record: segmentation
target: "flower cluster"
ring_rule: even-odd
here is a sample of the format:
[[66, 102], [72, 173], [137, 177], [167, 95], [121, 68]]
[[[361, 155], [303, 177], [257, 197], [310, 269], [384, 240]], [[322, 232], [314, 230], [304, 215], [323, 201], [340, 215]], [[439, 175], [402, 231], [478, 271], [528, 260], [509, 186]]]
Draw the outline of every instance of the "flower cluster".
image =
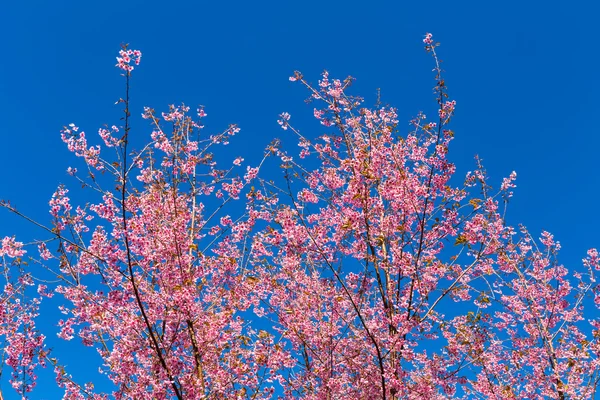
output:
[[115, 66], [129, 73], [135, 68], [131, 64], [132, 60], [135, 65], [139, 65], [141, 60], [142, 53], [138, 50], [130, 50], [125, 47], [119, 51], [119, 57], [116, 57], [117, 63]]
[[[318, 135], [303, 136], [284, 111], [276, 122], [297, 137], [301, 156], [294, 158], [274, 140], [259, 163], [238, 173], [243, 157], [220, 169], [215, 145], [226, 145], [240, 129], [234, 124], [219, 133], [203, 134], [204, 109], [172, 105], [163, 113], [145, 107], [142, 116], [150, 126], [149, 143], [132, 152], [117, 125], [98, 130], [103, 144], [89, 147], [85, 133], [71, 123], [60, 133], [69, 150], [87, 163], [89, 180], [72, 173], [96, 198], [73, 208], [66, 188], [60, 185], [49, 202], [54, 227], [46, 229], [51, 238], [37, 242], [40, 265], [51, 273], [52, 281], [26, 264], [24, 244], [9, 236], [1, 240], [0, 255], [5, 283], [0, 298], [0, 330], [6, 365], [12, 369], [11, 384], [23, 398], [35, 387], [35, 369], [50, 363], [66, 399], [106, 399], [110, 395], [88, 383], [80, 385], [48, 351], [36, 319], [42, 297], [61, 302], [58, 336], [71, 346], [86, 345], [96, 348], [101, 372], [114, 384], [113, 397], [127, 399], [275, 398], [339, 399], [554, 398], [593, 398], [600, 369], [600, 288], [595, 281], [600, 262], [598, 250], [589, 250], [581, 268], [568, 269], [557, 261], [561, 243], [545, 230], [538, 240], [523, 227], [511, 228], [503, 217], [517, 177], [515, 171], [494, 191], [480, 160], [461, 185], [456, 183], [454, 166], [448, 159], [454, 134], [448, 126], [457, 104], [448, 95], [430, 33], [423, 40], [435, 63], [438, 122], [428, 122], [423, 112], [413, 118], [411, 131], [403, 132], [396, 109], [385, 106], [365, 107], [362, 98], [350, 95], [351, 78], [335, 79], [324, 72], [317, 86], [311, 86], [298, 71], [289, 79], [306, 86], [314, 103], [312, 115], [322, 126]], [[141, 52], [122, 48], [116, 65], [128, 73], [139, 63]], [[260, 173], [267, 162], [281, 163], [282, 181], [266, 180]], [[101, 169], [104, 177], [93, 177], [92, 169]], [[113, 150], [100, 159], [102, 146]]]

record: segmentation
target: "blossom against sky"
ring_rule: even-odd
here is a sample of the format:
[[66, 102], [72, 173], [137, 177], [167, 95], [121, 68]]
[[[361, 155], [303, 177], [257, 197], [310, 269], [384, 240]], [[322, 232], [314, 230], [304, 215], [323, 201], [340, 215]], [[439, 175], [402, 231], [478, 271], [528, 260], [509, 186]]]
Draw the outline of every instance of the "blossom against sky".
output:
[[[516, 170], [517, 184], [507, 217], [511, 223], [524, 222], [534, 234], [548, 229], [563, 245], [562, 262], [579, 264], [587, 249], [598, 245], [600, 217], [596, 209], [600, 181], [598, 149], [600, 143], [595, 95], [600, 87], [593, 68], [598, 64], [596, 16], [599, 10], [593, 1], [571, 2], [553, 6], [540, 2], [457, 3], [441, 2], [309, 2], [200, 2], [170, 3], [150, 1], [58, 2], [13, 2], [4, 6], [2, 32], [5, 61], [0, 66], [0, 103], [3, 119], [2, 130], [0, 199], [8, 199], [22, 211], [43, 222], [49, 220], [48, 201], [59, 183], [78, 185], [65, 171], [76, 163], [60, 138], [60, 130], [71, 122], [92, 133], [105, 124], [119, 124], [120, 108], [114, 104], [123, 94], [123, 82], [113, 64], [123, 41], [142, 51], [144, 58], [132, 82], [132, 113], [141, 114], [145, 105], [164, 111], [170, 103], [206, 106], [208, 131], [215, 132], [234, 122], [242, 129], [232, 142], [231, 152], [253, 164], [262, 157], [262, 149], [275, 137], [287, 138], [277, 123], [281, 112], [289, 112], [298, 128], [313, 129], [312, 108], [302, 103], [307, 94], [288, 81], [294, 70], [302, 71], [307, 80], [316, 82], [323, 68], [339, 79], [351, 75], [357, 79], [353, 91], [374, 104], [380, 87], [382, 101], [398, 108], [400, 124], [406, 123], [419, 112], [435, 110], [431, 59], [422, 52], [424, 32], [432, 32], [442, 44], [441, 56], [450, 93], [457, 102], [453, 128], [457, 136], [448, 154], [462, 175], [476, 166], [473, 157], [478, 153], [492, 178], [500, 179]], [[43, 232], [7, 214], [0, 215], [0, 236], [15, 233], [24, 239], [43, 236]], [[152, 129], [137, 120], [133, 133], [147, 140]]]

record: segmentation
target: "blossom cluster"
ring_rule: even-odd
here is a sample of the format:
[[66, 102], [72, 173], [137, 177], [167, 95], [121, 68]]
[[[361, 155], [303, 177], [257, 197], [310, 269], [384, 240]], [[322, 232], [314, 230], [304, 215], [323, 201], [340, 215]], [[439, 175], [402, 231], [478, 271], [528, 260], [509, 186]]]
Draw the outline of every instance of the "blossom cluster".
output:
[[[306, 87], [313, 103], [311, 112], [320, 135], [303, 135], [284, 111], [276, 122], [298, 141], [298, 158], [274, 140], [258, 165], [241, 167], [245, 159], [234, 156], [222, 166], [217, 160], [230, 154], [219, 150], [240, 131], [234, 124], [217, 133], [206, 133], [204, 107], [170, 106], [162, 113], [146, 106], [141, 116], [149, 126], [148, 143], [135, 151], [128, 142], [130, 104], [124, 99], [124, 126], [108, 125], [98, 130], [100, 145], [90, 145], [84, 132], [72, 123], [60, 131], [63, 142], [86, 166], [90, 177], [80, 177], [74, 167], [68, 171], [86, 190], [90, 200], [77, 207], [77, 196], [61, 185], [48, 201], [52, 222], [47, 239], [34, 242], [40, 256], [26, 259], [26, 245], [10, 236], [1, 240], [0, 261], [5, 282], [0, 298], [0, 336], [4, 345], [3, 361], [13, 371], [9, 383], [24, 398], [35, 388], [38, 369], [50, 364], [66, 399], [241, 399], [304, 398], [309, 399], [592, 398], [596, 392], [600, 349], [600, 288], [594, 279], [600, 267], [599, 251], [590, 248], [580, 268], [563, 266], [557, 259], [562, 244], [548, 231], [534, 236], [525, 227], [513, 228], [503, 217], [516, 184], [516, 171], [502, 180], [496, 192], [479, 159], [460, 185], [455, 182], [456, 166], [449, 160], [454, 132], [448, 127], [457, 105], [448, 95], [431, 33], [422, 40], [435, 62], [436, 123], [420, 112], [411, 122], [411, 131], [404, 132], [395, 108], [379, 105], [368, 108], [362, 98], [350, 94], [353, 78], [335, 79], [325, 71], [316, 85], [310, 85], [299, 71], [289, 79]], [[99, 372], [113, 383], [110, 390], [79, 382], [61, 362], [61, 351], [48, 349], [38, 319], [40, 301], [49, 298], [61, 305], [53, 333], [73, 349], [80, 345], [96, 349]], [[122, 48], [116, 67], [129, 73], [140, 62], [141, 52]], [[265, 178], [263, 169], [278, 163], [283, 171], [280, 181]]]
[[126, 48], [126, 47], [119, 51], [119, 57], [116, 57], [117, 61], [116, 66], [121, 69], [129, 73], [135, 68], [131, 63], [132, 62], [136, 65], [140, 64], [142, 53], [138, 50], [131, 50]]

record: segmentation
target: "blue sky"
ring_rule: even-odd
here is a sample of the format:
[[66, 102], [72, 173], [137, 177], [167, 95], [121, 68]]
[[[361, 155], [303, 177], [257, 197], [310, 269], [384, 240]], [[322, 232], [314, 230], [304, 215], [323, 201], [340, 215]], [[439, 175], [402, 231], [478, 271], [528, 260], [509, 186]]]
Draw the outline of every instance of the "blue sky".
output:
[[[118, 124], [121, 110], [113, 103], [123, 95], [123, 81], [114, 65], [120, 43], [126, 42], [143, 52], [142, 65], [134, 71], [132, 86], [132, 112], [141, 113], [143, 105], [164, 111], [168, 104], [206, 105], [208, 131], [216, 132], [235, 122], [242, 130], [230, 149], [252, 163], [258, 161], [265, 145], [274, 138], [287, 136], [277, 125], [277, 114], [288, 110], [296, 127], [312, 129], [312, 108], [303, 103], [307, 91], [287, 80], [294, 70], [301, 70], [309, 81], [316, 82], [323, 68], [336, 77], [355, 76], [354, 92], [374, 103], [377, 88], [381, 88], [383, 102], [399, 108], [401, 126], [420, 111], [434, 112], [432, 60], [423, 50], [422, 37], [428, 31], [443, 45], [439, 50], [452, 99], [457, 100], [457, 112], [452, 126], [457, 136], [449, 152], [461, 175], [474, 167], [473, 157], [478, 153], [495, 183], [514, 170], [518, 172], [517, 188], [507, 216], [512, 224], [523, 222], [537, 236], [542, 229], [551, 231], [564, 247], [560, 258], [565, 265], [578, 265], [589, 247], [600, 247], [598, 199], [600, 192], [598, 98], [600, 83], [597, 77], [599, 36], [597, 17], [600, 7], [593, 1], [547, 2], [323, 1], [217, 2], [97, 1], [5, 1], [0, 26], [4, 59], [0, 66], [0, 138], [0, 199], [8, 199], [22, 211], [43, 222], [48, 222], [47, 203], [59, 182], [78, 187], [65, 171], [69, 165], [78, 165], [60, 140], [60, 127], [73, 122], [92, 136], [102, 124]], [[16, 233], [23, 239], [44, 237], [43, 233], [2, 211], [0, 215], [0, 236]], [[133, 132], [145, 140], [151, 128], [138, 121]], [[1, 385], [7, 400], [12, 398], [4, 374]], [[56, 398], [40, 389], [31, 398]]]

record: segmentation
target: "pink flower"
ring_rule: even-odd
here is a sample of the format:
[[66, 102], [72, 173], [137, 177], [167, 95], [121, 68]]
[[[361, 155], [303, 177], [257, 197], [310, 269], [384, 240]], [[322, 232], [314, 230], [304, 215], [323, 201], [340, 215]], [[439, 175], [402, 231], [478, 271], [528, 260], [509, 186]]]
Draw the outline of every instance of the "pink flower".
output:
[[425, 36], [424, 40], [423, 38], [423, 43], [425, 43], [427, 45], [431, 45], [433, 42], [432, 38], [432, 34], [431, 33], [427, 33]]
[[513, 193], [512, 191], [509, 191], [509, 189], [517, 187], [514, 183], [518, 174], [514, 171], [513, 171], [508, 178], [504, 178], [500, 188], [501, 191], [503, 191], [507, 192], [507, 197], [512, 197]]
[[240, 166], [241, 164], [244, 160], [242, 157], [237, 157], [233, 162], [234, 165], [236, 166]]
[[290, 116], [290, 114], [286, 112], [285, 112], [281, 114], [280, 115], [280, 119], [277, 121], [282, 128], [282, 129], [287, 130], [289, 125], [288, 120], [289, 122]]
[[244, 178], [247, 184], [248, 183], [252, 180], [258, 175], [259, 169], [260, 168], [252, 168], [249, 166], [248, 165], [246, 176], [245, 174]]
[[132, 56], [135, 65], [139, 65], [141, 60], [142, 53], [138, 50], [129, 50], [125, 48], [119, 51], [119, 57], [117, 57], [117, 63], [115, 66], [127, 72], [131, 72], [134, 68], [130, 63], [132, 60]]
[[14, 238], [6, 236], [2, 240], [2, 245], [0, 249], [0, 257], [5, 255], [11, 258], [20, 257], [24, 255], [26, 251], [22, 249], [23, 243], [21, 242], [16, 242]]
[[39, 284], [37, 290], [39, 295], [50, 298], [53, 297], [53, 293], [48, 291], [48, 287], [47, 286], [43, 284]]
[[38, 250], [42, 259], [47, 260], [53, 257], [51, 253], [44, 242], [43, 242], [38, 245]]

